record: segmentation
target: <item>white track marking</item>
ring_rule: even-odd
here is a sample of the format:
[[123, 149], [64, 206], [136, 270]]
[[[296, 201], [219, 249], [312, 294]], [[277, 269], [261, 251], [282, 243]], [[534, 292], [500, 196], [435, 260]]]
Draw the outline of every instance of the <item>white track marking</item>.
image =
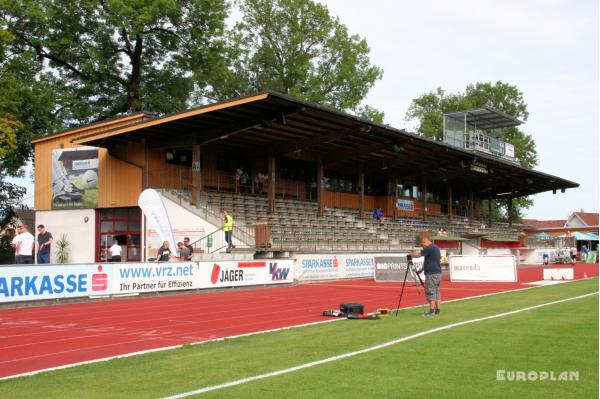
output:
[[508, 316], [544, 307], [597, 295], [598, 291], [595, 292], [536, 305], [511, 311], [450, 324], [417, 333], [363, 349], [331, 357], [268, 373], [258, 375], [237, 380], [226, 383], [206, 387], [163, 398], [164, 399], [179, 399], [208, 392], [222, 389], [293, 372], [352, 357], [381, 349], [427, 335], [465, 325]]
[[[321, 324], [343, 320], [343, 318], [300, 324], [286, 327], [247, 333], [236, 335], [218, 338], [204, 340], [183, 344], [174, 345], [133, 352], [96, 359], [36, 370], [4, 377], [0, 377], [0, 381], [5, 380], [34, 375], [47, 372], [75, 367], [83, 365], [91, 364], [118, 359], [181, 348], [185, 345], [200, 345], [215, 342], [261, 334]], [[490, 293], [460, 298], [444, 301], [441, 303], [448, 303], [474, 299], [533, 289], [539, 288], [542, 286], [532, 286], [528, 287]], [[409, 309], [422, 307], [424, 304], [407, 307], [401, 309]], [[572, 282], [582, 280], [573, 280]], [[391, 309], [392, 312], [397, 309]], [[596, 278], [594, 277], [588, 279]]]

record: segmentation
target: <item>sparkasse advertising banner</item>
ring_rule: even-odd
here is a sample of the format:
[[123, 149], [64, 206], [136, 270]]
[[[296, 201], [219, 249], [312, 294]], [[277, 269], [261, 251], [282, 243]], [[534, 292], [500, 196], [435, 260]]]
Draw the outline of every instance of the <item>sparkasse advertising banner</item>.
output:
[[149, 263], [125, 263], [113, 264], [113, 278], [111, 282], [111, 293], [116, 294], [139, 293], [146, 292], [165, 291], [182, 290], [198, 288], [198, 283], [199, 267], [197, 262], [157, 262]]
[[351, 278], [362, 278], [373, 277], [377, 258], [383, 256], [406, 256], [401, 254], [365, 253], [357, 253], [353, 254], [304, 254], [296, 256], [295, 278], [301, 281], [322, 280]]
[[451, 255], [449, 259], [450, 277], [451, 281], [476, 282], [517, 282], [517, 276], [516, 257], [512, 255], [483, 256], [475, 255], [471, 256], [465, 255]]
[[111, 294], [109, 283], [112, 276], [111, 268], [98, 264], [68, 264], [70, 265], [28, 266], [9, 266], [0, 268], [0, 302], [10, 302], [40, 300], [64, 298], [98, 296]]

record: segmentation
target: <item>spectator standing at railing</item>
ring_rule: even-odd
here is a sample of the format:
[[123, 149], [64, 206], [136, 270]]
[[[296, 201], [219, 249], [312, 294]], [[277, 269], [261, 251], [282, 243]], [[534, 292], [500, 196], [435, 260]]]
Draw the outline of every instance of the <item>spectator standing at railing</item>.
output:
[[11, 244], [15, 251], [15, 264], [33, 264], [33, 250], [35, 238], [28, 230], [28, 226], [24, 224], [17, 226], [17, 235], [13, 239]]
[[248, 184], [249, 176], [247, 172], [243, 171], [242, 175], [240, 177], [240, 189], [242, 193], [248, 192]]
[[156, 257], [159, 262], [168, 261], [170, 260], [172, 252], [169, 247], [170, 245], [168, 241], [164, 241], [162, 245], [158, 250], [157, 255]]
[[179, 251], [179, 255], [178, 260], [180, 261], [184, 261], [188, 260], [189, 256], [190, 256], [190, 252], [189, 248], [186, 247], [183, 242], [178, 242], [177, 244]]
[[184, 259], [187, 260], [192, 260], [193, 254], [193, 248], [191, 244], [190, 246], [190, 239], [189, 237], [185, 237], [183, 241], [184, 246], [188, 249], [188, 256]]
[[233, 220], [232, 216], [228, 214], [228, 212], [225, 208], [223, 211], [224, 219], [223, 226], [223, 230], [225, 234], [225, 240], [228, 244], [228, 248], [235, 248], [235, 247], [232, 243]]

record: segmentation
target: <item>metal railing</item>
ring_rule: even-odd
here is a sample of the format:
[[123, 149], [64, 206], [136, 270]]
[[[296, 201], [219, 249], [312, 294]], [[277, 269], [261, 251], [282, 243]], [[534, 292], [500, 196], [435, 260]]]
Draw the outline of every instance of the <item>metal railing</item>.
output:
[[[225, 233], [222, 228], [220, 228], [192, 243], [191, 244], [195, 251], [193, 252], [206, 253], [215, 253], [229, 247], [229, 245], [225, 239]], [[252, 229], [247, 226], [234, 226], [232, 234], [232, 242], [235, 247], [251, 247], [254, 239], [253, 233]]]

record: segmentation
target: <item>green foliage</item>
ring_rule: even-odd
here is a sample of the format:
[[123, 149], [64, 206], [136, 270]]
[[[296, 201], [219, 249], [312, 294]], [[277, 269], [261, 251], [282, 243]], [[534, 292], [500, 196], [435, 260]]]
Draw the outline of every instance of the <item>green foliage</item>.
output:
[[[435, 137], [441, 139], [443, 135], [443, 113], [459, 111], [483, 107], [489, 104], [494, 108], [524, 121], [528, 119], [529, 114], [523, 95], [516, 86], [499, 81], [493, 84], [480, 82], [468, 85], [464, 92], [454, 93], [447, 93], [440, 87], [413, 100], [406, 116], [406, 120], [416, 120], [419, 124], [418, 131], [427, 137]], [[533, 137], [516, 128], [504, 128], [500, 137], [515, 146], [515, 155], [519, 160], [522, 166], [529, 169], [533, 168], [539, 163]], [[513, 222], [520, 222], [524, 215], [524, 211], [533, 205], [533, 201], [528, 198], [513, 199]], [[508, 216], [506, 201], [496, 201], [493, 218], [498, 221], [507, 221]]]
[[55, 241], [57, 263], [62, 264], [68, 263], [69, 253], [69, 249], [70, 243], [66, 234], [62, 234], [59, 240]]
[[[58, 99], [56, 110], [61, 121], [82, 123], [125, 112], [146, 110], [164, 113], [177, 111], [185, 108], [194, 84], [204, 85], [214, 66], [213, 60], [221, 53], [224, 22], [227, 15], [227, 5], [224, 0], [87, 0], [74, 5], [68, 0], [0, 0], [6, 28], [15, 38], [8, 47], [10, 55], [34, 54], [31, 59], [39, 70], [36, 77], [51, 75], [54, 79], [54, 93], [63, 93]], [[190, 74], [195, 71], [196, 83]]]
[[[244, 17], [229, 36], [228, 67], [223, 69], [220, 78], [215, 82], [209, 95], [222, 99], [268, 89], [277, 91], [340, 110], [356, 111], [369, 90], [382, 75], [382, 70], [370, 64], [368, 44], [366, 40], [350, 33], [338, 18], [332, 17], [325, 6], [309, 0], [241, 0], [239, 5]], [[372, 109], [363, 116], [381, 119], [383, 115]]]

